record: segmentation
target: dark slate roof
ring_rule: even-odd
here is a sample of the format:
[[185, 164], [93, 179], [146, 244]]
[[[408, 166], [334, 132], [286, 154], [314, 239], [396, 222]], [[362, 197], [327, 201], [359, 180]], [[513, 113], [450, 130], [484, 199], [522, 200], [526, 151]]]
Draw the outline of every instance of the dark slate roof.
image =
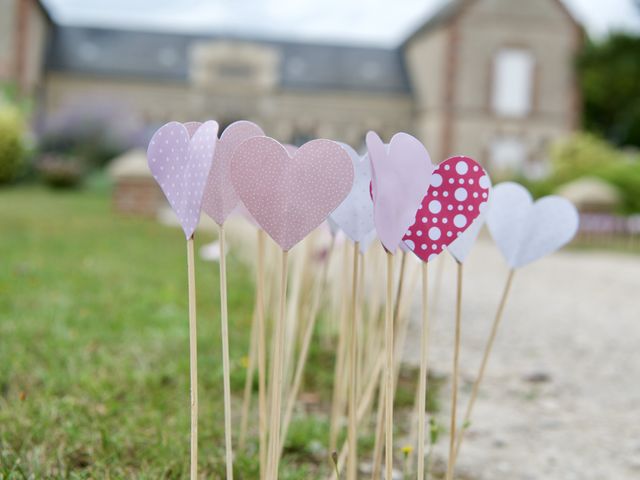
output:
[[280, 87], [288, 89], [311, 90], [344, 90], [374, 92], [393, 92], [408, 93], [410, 89], [401, 49], [391, 49], [289, 42], [261, 39], [222, 37], [159, 32], [64, 26], [56, 25], [47, 63], [48, 68], [55, 71], [68, 71], [93, 75], [121, 77], [136, 77], [162, 81], [187, 81], [189, 65], [188, 50], [193, 42], [208, 40], [233, 40], [254, 42], [273, 47], [280, 52]]

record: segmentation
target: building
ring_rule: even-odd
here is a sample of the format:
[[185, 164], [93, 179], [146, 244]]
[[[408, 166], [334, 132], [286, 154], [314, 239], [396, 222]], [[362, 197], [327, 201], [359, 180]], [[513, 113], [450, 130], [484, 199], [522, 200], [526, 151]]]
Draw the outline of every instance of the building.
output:
[[583, 31], [559, 0], [452, 0], [395, 48], [390, 49], [303, 43], [258, 39], [63, 26], [54, 24], [36, 0], [0, 0], [0, 77], [16, 79], [25, 89], [36, 92], [45, 111], [54, 111], [80, 96], [110, 98], [126, 103], [148, 122], [216, 118], [222, 126], [242, 117], [259, 123], [269, 135], [297, 145], [311, 138], [328, 137], [361, 147], [366, 130], [374, 129], [387, 139], [396, 131], [409, 131], [424, 141], [435, 162], [454, 154], [467, 154], [481, 161], [494, 175], [519, 173], [535, 177], [545, 171], [547, 144], [578, 127], [580, 100], [573, 69], [573, 59], [582, 42]]

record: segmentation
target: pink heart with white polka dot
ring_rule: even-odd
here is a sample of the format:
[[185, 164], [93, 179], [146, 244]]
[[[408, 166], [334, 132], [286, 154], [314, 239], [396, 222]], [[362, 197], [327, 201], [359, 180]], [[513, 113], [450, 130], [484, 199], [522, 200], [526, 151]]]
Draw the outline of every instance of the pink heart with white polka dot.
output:
[[466, 230], [487, 206], [490, 184], [489, 177], [483, 168], [474, 160], [468, 157], [460, 156], [450, 158], [441, 163], [434, 169], [429, 187], [415, 216], [415, 220], [403, 238], [404, 243], [423, 261], [433, 260], [443, 249], [456, 240], [459, 235]]

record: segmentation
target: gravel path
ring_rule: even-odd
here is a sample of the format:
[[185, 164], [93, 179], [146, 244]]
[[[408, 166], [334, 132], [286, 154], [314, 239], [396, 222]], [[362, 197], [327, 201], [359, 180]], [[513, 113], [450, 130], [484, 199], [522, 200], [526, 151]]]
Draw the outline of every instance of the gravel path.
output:
[[[640, 479], [640, 257], [613, 253], [569, 251], [554, 255], [524, 268], [515, 275], [513, 287], [472, 420], [458, 461], [459, 471], [476, 480], [615, 480]], [[459, 398], [459, 418], [463, 415], [507, 273], [506, 266], [492, 244], [481, 239], [465, 266], [461, 362], [461, 392]], [[437, 374], [449, 376], [451, 371], [454, 313], [455, 264], [447, 257], [444, 264], [440, 299], [432, 316], [431, 369]], [[410, 335], [405, 355], [407, 361], [418, 364], [419, 334]], [[450, 395], [448, 387], [443, 390], [442, 411], [438, 420], [441, 425], [448, 425]], [[435, 447], [436, 455], [446, 459], [448, 440], [445, 434]], [[414, 328], [418, 333], [419, 305], [415, 305]]]

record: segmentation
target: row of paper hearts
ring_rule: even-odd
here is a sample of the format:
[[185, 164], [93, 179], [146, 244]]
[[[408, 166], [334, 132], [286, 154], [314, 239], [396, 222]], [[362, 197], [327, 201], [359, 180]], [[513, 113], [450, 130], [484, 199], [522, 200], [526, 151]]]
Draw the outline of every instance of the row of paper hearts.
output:
[[267, 137], [258, 125], [241, 120], [228, 126], [219, 139], [217, 121], [184, 123], [171, 122], [161, 127], [151, 139], [148, 150], [149, 167], [177, 216], [188, 239], [194, 234], [202, 210], [221, 225], [236, 208], [244, 206], [253, 220], [286, 252], [327, 219], [334, 233], [340, 229], [364, 251], [374, 238], [378, 237], [386, 250], [394, 254], [397, 248], [409, 249], [425, 262], [431, 260], [446, 248], [460, 263], [466, 258], [485, 220], [495, 241], [511, 268], [519, 267], [556, 250], [571, 240], [577, 231], [578, 215], [573, 205], [563, 198], [552, 196], [534, 202], [524, 186], [508, 182], [492, 188], [489, 176], [477, 162], [466, 156], [452, 157], [434, 166], [426, 149], [417, 139], [405, 133], [396, 133], [387, 145], [373, 131], [366, 135], [367, 154], [361, 156], [348, 145], [324, 139], [313, 140], [297, 148]]

